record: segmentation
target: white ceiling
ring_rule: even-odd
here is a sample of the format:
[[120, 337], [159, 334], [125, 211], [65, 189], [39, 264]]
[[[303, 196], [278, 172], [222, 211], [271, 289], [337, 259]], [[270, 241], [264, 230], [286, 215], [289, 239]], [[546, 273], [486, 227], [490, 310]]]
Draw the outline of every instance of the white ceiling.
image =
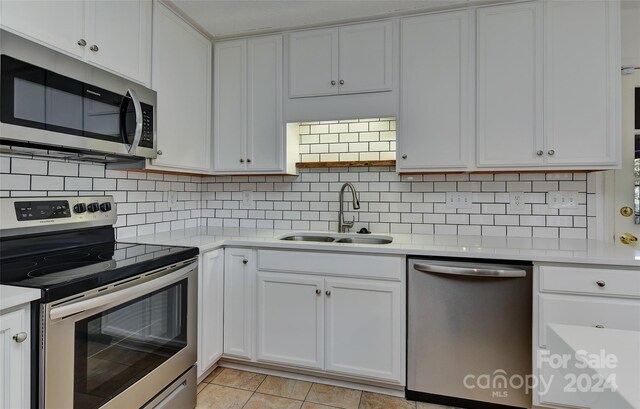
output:
[[469, 0], [299, 0], [287, 0], [281, 1], [261, 0], [164, 0], [174, 6], [197, 26], [208, 33], [212, 38], [288, 29], [330, 23], [334, 23], [407, 12], [414, 10], [430, 9], [457, 3], [463, 3]]

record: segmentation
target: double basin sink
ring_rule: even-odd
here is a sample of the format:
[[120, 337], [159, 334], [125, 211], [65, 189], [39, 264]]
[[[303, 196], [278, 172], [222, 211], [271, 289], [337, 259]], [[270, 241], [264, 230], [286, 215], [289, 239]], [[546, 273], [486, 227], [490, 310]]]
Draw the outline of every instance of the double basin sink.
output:
[[387, 244], [392, 243], [393, 238], [389, 236], [368, 236], [357, 234], [345, 234], [337, 233], [333, 234], [329, 233], [292, 233], [279, 238], [280, 240], [295, 241], [312, 242], [335, 243], [369, 244]]

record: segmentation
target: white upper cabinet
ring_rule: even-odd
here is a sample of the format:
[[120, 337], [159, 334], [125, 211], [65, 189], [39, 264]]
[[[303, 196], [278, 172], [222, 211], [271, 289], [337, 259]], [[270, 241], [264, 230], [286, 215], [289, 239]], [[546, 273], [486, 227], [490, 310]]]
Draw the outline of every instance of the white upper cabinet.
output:
[[211, 42], [162, 4], [156, 3], [154, 9], [152, 88], [157, 91], [157, 147], [159, 151], [159, 156], [151, 161], [153, 168], [201, 172], [210, 172], [211, 166]]
[[544, 164], [543, 149], [543, 106], [542, 59], [543, 47], [542, 4], [536, 2], [479, 8], [477, 14], [477, 167], [521, 166], [540, 166]]
[[357, 93], [361, 93], [392, 90], [392, 21], [379, 21], [369, 23], [349, 25], [340, 27], [296, 32], [289, 34], [289, 94], [290, 98]]
[[224, 173], [286, 173], [285, 162], [286, 150], [282, 111], [282, 35], [269, 36], [216, 43], [214, 47], [214, 171]]
[[95, 1], [97, 0], [73, 1], [36, 1], [0, 0], [1, 27], [17, 34], [105, 69], [148, 86], [150, 79], [152, 0]]
[[32, 1], [16, 0], [0, 0], [0, 27], [32, 40], [81, 59], [85, 48], [81, 45], [84, 35], [83, 29], [84, 25], [84, 2], [79, 0], [62, 1], [36, 0]]
[[545, 129], [545, 159], [548, 165], [578, 166], [613, 165], [619, 162], [620, 126], [620, 59], [619, 51], [620, 5], [618, 1], [575, 1], [557, 0], [545, 2], [545, 60], [544, 83], [545, 101], [544, 105]]
[[85, 33], [87, 44], [85, 52], [85, 58], [88, 62], [145, 84], [149, 83], [149, 78], [151, 54], [151, 36], [152, 4], [150, 0], [132, 0], [120, 1], [86, 0], [85, 5]]
[[469, 117], [473, 102], [470, 97], [471, 78], [470, 57], [469, 11], [465, 10], [406, 18], [401, 21], [401, 92], [400, 113], [398, 119], [398, 133], [397, 168], [401, 172], [441, 169], [463, 169], [468, 166], [469, 146], [473, 133]]

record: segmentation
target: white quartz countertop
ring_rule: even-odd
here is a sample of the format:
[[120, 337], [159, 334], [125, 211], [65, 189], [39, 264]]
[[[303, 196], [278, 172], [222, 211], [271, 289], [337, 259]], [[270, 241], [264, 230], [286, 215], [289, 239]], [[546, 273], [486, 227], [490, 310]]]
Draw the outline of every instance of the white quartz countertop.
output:
[[[596, 264], [640, 267], [640, 247], [617, 245], [595, 240], [523, 238], [441, 235], [383, 234], [394, 238], [392, 243], [383, 245], [339, 243], [300, 242], [279, 240], [280, 236], [299, 232], [280, 230], [265, 230], [230, 228], [199, 227], [120, 239], [120, 241], [143, 243], [198, 247], [204, 252], [225, 246], [275, 248], [287, 249], [407, 255], [499, 259], [545, 262]], [[329, 232], [317, 232], [325, 235]]]
[[34, 300], [41, 298], [41, 291], [38, 289], [29, 288], [6, 285], [0, 285], [0, 311], [28, 303]]

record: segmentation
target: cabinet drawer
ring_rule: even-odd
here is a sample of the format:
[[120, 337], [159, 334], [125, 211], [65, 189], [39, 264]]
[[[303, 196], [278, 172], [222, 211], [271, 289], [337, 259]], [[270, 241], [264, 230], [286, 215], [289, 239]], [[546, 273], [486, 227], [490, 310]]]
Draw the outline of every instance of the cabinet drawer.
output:
[[557, 266], [540, 266], [540, 291], [586, 294], [622, 297], [629, 297], [640, 298], [640, 271], [606, 268], [571, 267]]
[[387, 256], [333, 253], [288, 251], [270, 250], [258, 250], [258, 270], [280, 272], [363, 277], [396, 280], [400, 280], [404, 264], [404, 258], [400, 256]]
[[539, 346], [543, 347], [547, 346], [547, 324], [562, 324], [595, 327], [601, 325], [605, 328], [609, 328], [623, 330], [640, 331], [640, 301], [635, 300], [613, 299], [590, 297], [539, 295], [539, 326], [538, 330], [539, 336]]

